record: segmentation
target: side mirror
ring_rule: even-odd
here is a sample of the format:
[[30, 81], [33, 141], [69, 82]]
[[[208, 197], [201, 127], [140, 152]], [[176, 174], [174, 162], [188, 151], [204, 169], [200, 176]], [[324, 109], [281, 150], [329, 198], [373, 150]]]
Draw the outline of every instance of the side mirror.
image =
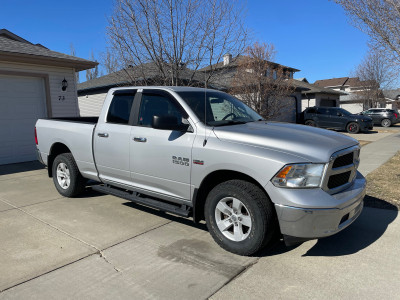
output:
[[189, 125], [183, 124], [179, 124], [178, 121], [177, 117], [173, 116], [166, 115], [160, 116], [155, 115], [154, 117], [153, 115], [152, 126], [153, 128], [163, 130], [185, 131], [187, 131]]

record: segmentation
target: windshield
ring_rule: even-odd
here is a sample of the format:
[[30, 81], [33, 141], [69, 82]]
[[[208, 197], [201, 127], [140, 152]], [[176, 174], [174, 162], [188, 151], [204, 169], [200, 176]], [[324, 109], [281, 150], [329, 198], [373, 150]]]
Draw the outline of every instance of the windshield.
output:
[[191, 91], [177, 92], [182, 99], [187, 103], [199, 119], [202, 122], [210, 126], [219, 126], [239, 124], [263, 120], [263, 118], [242, 102], [231, 95], [222, 92], [205, 90], [203, 91]]

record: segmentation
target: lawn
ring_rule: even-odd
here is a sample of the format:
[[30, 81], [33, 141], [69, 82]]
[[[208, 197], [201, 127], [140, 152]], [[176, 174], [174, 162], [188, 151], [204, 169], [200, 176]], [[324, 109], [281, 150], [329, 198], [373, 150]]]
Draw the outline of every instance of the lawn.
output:
[[400, 152], [399, 152], [383, 165], [377, 169], [367, 175], [367, 195], [365, 198], [365, 206], [397, 210], [400, 210], [400, 194], [399, 190], [400, 184]]

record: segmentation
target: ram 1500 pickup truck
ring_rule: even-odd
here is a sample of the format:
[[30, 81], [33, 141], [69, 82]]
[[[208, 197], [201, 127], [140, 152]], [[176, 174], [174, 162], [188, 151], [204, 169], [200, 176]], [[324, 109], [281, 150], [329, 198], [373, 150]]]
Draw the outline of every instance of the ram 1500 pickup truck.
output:
[[342, 134], [308, 126], [267, 121], [242, 102], [230, 95], [216, 90], [184, 87], [127, 87], [112, 89], [108, 92], [99, 118], [86, 117], [76, 118], [38, 119], [35, 129], [38, 159], [48, 167], [48, 172], [60, 194], [67, 197], [73, 197], [84, 191], [89, 179], [93, 189], [184, 217], [192, 217], [196, 223], [204, 219], [214, 240], [226, 250], [242, 255], [251, 255], [282, 237], [287, 244], [334, 235], [349, 225], [361, 214], [367, 181], [358, 171], [360, 147], [356, 140]]

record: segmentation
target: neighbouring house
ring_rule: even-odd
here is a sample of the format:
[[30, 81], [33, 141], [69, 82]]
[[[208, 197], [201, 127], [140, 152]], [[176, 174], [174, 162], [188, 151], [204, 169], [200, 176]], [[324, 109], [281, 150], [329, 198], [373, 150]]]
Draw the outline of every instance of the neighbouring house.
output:
[[[231, 54], [225, 54], [222, 62], [208, 66], [200, 70], [204, 72], [208, 72], [212, 71], [213, 75], [210, 80], [209, 84], [215, 88], [228, 92], [230, 91], [233, 85], [234, 78], [240, 65], [241, 60], [244, 56], [238, 56], [233, 58]], [[298, 122], [301, 114], [301, 93], [309, 88], [293, 85], [293, 92], [287, 97], [281, 100], [284, 112], [272, 120], [276, 121], [289, 122], [295, 123]], [[265, 76], [272, 76], [274, 79], [277, 74], [277, 69], [282, 70], [283, 73], [286, 74], [287, 80], [292, 80], [295, 72], [299, 72], [300, 70], [272, 62], [268, 62], [268, 70], [265, 70]], [[240, 95], [235, 95], [240, 99]], [[254, 70], [245, 70], [251, 72]]]
[[[377, 83], [372, 80], [363, 81], [356, 77], [343, 77], [339, 78], [336, 78], [320, 80], [315, 81], [314, 85], [321, 87], [328, 88], [339, 91], [343, 91], [347, 93], [340, 96], [340, 107], [345, 109], [352, 113], [358, 113], [369, 108], [367, 103], [369, 102], [365, 100], [365, 95], [370, 90], [376, 89]], [[386, 99], [382, 91], [378, 91], [379, 95], [378, 103], [374, 104], [378, 107], [386, 108], [392, 108], [392, 101]]]
[[[119, 71], [78, 84], [78, 99], [81, 116], [99, 116], [108, 90], [115, 87], [119, 87], [131, 85], [141, 86], [142, 85], [160, 85], [160, 72], [157, 66], [153, 63], [147, 63], [139, 66], [130, 66]], [[181, 81], [186, 85], [190, 84], [194, 86], [204, 86], [204, 77], [198, 73], [193, 76], [193, 71], [183, 67], [179, 76]]]
[[[157, 83], [158, 71], [157, 67], [153, 63], [150, 63], [139, 66], [132, 66], [110, 74], [78, 84], [78, 95], [80, 111], [82, 116], [99, 116], [107, 92], [110, 88], [129, 85], [150, 85], [155, 82]], [[229, 92], [232, 86], [232, 81], [237, 71], [238, 64], [242, 56], [232, 58], [231, 54], [226, 54], [221, 62], [198, 70], [193, 77], [193, 70], [187, 69], [185, 67], [181, 70], [180, 77], [181, 82], [186, 83], [190, 81], [190, 85], [195, 86], [205, 86], [206, 73], [212, 71], [213, 75], [207, 83], [207, 87], [223, 91]], [[285, 114], [280, 121], [296, 122], [301, 112], [301, 101], [302, 97], [301, 92], [308, 89], [298, 86], [290, 97], [286, 99], [290, 104], [289, 113]], [[272, 69], [280, 67], [286, 72], [289, 80], [293, 78], [293, 74], [299, 70], [271, 62]]]
[[98, 63], [53, 51], [39, 44], [34, 44], [5, 29], [0, 29], [0, 138], [1, 142], [0, 153], [0, 165], [36, 160], [36, 152], [34, 134], [34, 127], [38, 118], [71, 116], [79, 116], [79, 110], [75, 77], [75, 72], [95, 67]]
[[339, 90], [335, 90], [328, 88], [320, 87], [314, 84], [310, 84], [306, 78], [293, 79], [293, 84], [300, 87], [306, 88], [307, 90], [302, 91], [302, 106], [301, 111], [304, 111], [307, 107], [318, 106], [339, 107], [340, 103], [340, 96], [348, 94]]
[[383, 94], [384, 94], [386, 100], [391, 103], [393, 109], [400, 109], [400, 89], [395, 89], [393, 90], [383, 90]]

